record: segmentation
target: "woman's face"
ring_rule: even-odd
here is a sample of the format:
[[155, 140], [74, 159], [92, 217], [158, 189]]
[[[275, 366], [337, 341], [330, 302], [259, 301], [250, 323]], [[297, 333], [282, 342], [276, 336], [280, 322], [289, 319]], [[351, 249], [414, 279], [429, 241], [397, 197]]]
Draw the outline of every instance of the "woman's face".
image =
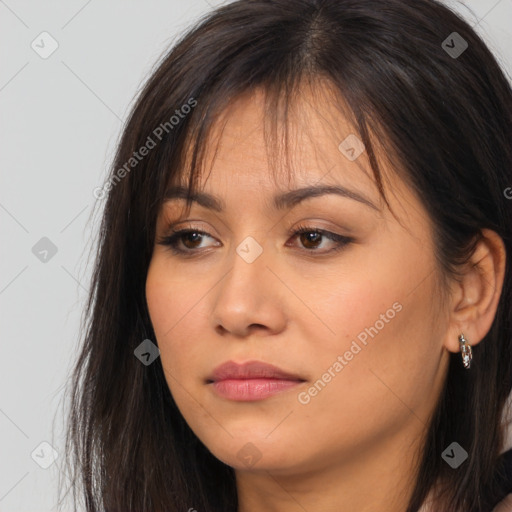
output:
[[[181, 218], [185, 201], [170, 194], [157, 219], [157, 237], [146, 283], [147, 302], [168, 386], [187, 424], [214, 455], [237, 470], [270, 470], [282, 475], [318, 469], [393, 450], [408, 450], [422, 433], [439, 395], [449, 360], [442, 344], [447, 334], [447, 319], [441, 310], [431, 223], [421, 203], [390, 169], [385, 170], [385, 190], [399, 223], [381, 201], [365, 152], [356, 158], [358, 149], [351, 137], [338, 149], [353, 129], [331, 114], [333, 108], [315, 102], [314, 94], [300, 104], [300, 119], [307, 120], [294, 133], [290, 150], [294, 164], [290, 182], [282, 172], [274, 181], [267, 162], [263, 132], [263, 95], [257, 92], [252, 98], [242, 97], [230, 107], [210, 177], [202, 181], [201, 192], [216, 199], [194, 203], [189, 215]], [[287, 373], [290, 379], [259, 371], [250, 375], [215, 375], [215, 369], [225, 362], [240, 364], [253, 361], [268, 363]], [[350, 192], [313, 195], [289, 192], [307, 187], [338, 187]], [[176, 249], [158, 242], [172, 234], [170, 230], [190, 229], [192, 233], [174, 239]], [[306, 227], [304, 234], [293, 234]]]

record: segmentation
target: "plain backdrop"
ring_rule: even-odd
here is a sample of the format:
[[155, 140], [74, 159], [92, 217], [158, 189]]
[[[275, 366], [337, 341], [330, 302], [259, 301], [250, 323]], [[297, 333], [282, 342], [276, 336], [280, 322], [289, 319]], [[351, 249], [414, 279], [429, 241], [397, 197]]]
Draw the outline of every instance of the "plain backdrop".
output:
[[[163, 53], [187, 27], [221, 1], [207, 0], [154, 0], [150, 1], [118, 0], [62, 0], [56, 1], [0, 0], [0, 65], [1, 153], [0, 218], [2, 234], [0, 273], [1, 338], [0, 367], [0, 512], [35, 512], [56, 510], [57, 489], [63, 457], [63, 418], [62, 401], [66, 380], [78, 349], [79, 321], [87, 292], [93, 254], [89, 254], [98, 219], [101, 203], [93, 195], [93, 190], [103, 183], [128, 111], [137, 92], [155, 63]], [[512, 72], [512, 0], [466, 0], [472, 12], [456, 1], [450, 3], [467, 18], [488, 43], [510, 76]]]

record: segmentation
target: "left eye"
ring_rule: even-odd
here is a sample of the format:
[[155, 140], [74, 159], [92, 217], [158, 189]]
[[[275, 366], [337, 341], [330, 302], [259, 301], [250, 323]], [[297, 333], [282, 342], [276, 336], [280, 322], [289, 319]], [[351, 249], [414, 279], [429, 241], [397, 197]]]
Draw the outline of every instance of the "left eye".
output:
[[319, 244], [323, 239], [327, 239], [334, 243], [334, 248], [322, 252], [328, 252], [340, 250], [353, 240], [349, 237], [340, 235], [324, 230], [312, 227], [302, 226], [297, 229], [292, 235], [292, 239], [298, 238], [307, 251], [312, 252], [318, 252]]
[[[340, 235], [324, 230], [312, 227], [302, 226], [290, 234], [292, 240], [299, 239], [306, 252], [312, 253], [316, 252], [324, 254], [340, 250], [345, 246], [352, 242], [352, 238]], [[201, 249], [201, 243], [205, 237], [214, 238], [204, 231], [193, 229], [182, 229], [180, 230], [172, 231], [172, 234], [164, 237], [157, 242], [160, 244], [169, 247], [174, 254], [185, 255], [201, 252], [196, 249]], [[323, 239], [329, 240], [334, 244], [333, 248], [320, 251]]]

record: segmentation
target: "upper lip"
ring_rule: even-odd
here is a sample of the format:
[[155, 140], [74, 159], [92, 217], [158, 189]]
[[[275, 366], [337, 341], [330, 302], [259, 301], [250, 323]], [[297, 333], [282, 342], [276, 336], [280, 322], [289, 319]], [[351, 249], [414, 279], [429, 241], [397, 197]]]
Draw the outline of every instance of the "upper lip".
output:
[[217, 367], [208, 378], [208, 382], [214, 382], [229, 379], [256, 379], [261, 378], [287, 380], [300, 381], [305, 381], [301, 377], [295, 374], [287, 372], [273, 365], [258, 361], [252, 361], [241, 364], [238, 364], [232, 361], [229, 361]]

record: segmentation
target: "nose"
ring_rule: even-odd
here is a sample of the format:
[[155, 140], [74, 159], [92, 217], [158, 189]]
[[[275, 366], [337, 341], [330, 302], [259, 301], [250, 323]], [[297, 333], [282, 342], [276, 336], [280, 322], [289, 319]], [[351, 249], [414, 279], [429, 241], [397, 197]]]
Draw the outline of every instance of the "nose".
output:
[[212, 318], [213, 326], [218, 333], [224, 335], [228, 333], [236, 337], [246, 337], [252, 334], [266, 335], [278, 333], [284, 329], [286, 324], [286, 288], [271, 270], [271, 249], [263, 251], [254, 261], [243, 257], [235, 251], [230, 259], [230, 268], [214, 289]]

